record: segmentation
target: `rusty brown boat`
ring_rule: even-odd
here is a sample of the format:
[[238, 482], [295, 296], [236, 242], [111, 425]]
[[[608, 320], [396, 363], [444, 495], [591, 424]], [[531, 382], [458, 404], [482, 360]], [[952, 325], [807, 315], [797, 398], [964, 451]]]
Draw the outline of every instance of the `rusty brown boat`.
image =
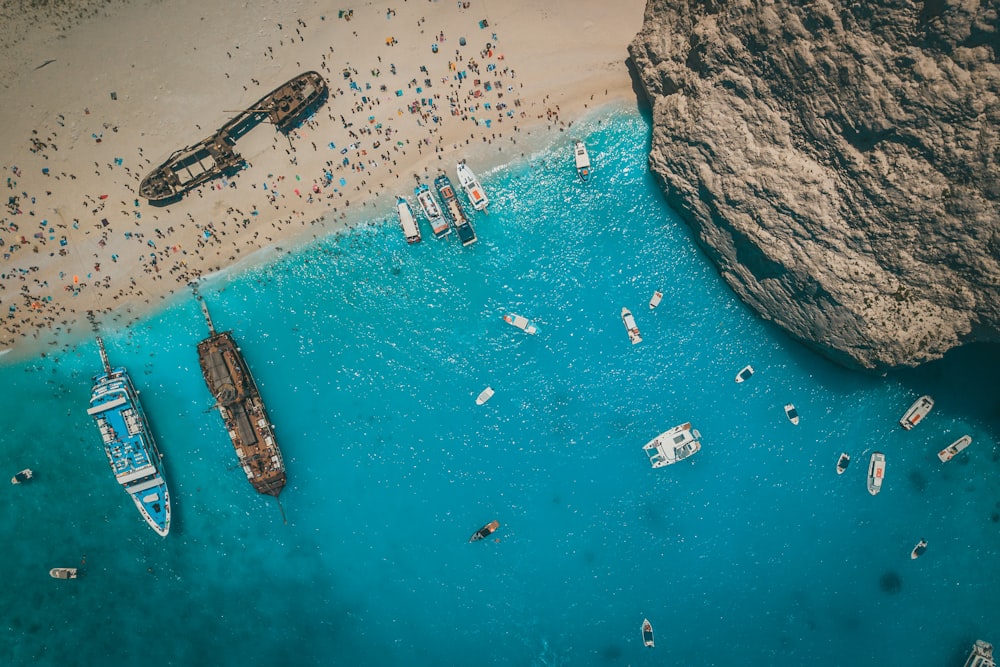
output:
[[211, 335], [198, 344], [199, 361], [207, 385], [215, 400], [242, 468], [252, 486], [260, 493], [277, 497], [285, 486], [286, 476], [282, 455], [275, 438], [274, 431], [255, 382], [230, 331], [216, 333], [206, 305], [202, 299], [201, 304]]

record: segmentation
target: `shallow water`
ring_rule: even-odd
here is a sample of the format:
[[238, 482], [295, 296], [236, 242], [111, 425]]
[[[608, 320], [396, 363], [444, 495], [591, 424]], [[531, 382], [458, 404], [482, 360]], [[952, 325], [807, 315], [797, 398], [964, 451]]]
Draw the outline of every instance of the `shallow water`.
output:
[[[289, 481], [279, 506], [246, 483], [198, 368], [195, 344], [208, 333], [195, 300], [185, 297], [128, 330], [103, 332], [111, 360], [131, 370], [164, 458], [175, 513], [169, 538], [155, 536], [113, 481], [87, 408], [91, 377], [101, 366], [91, 340], [68, 353], [0, 368], [8, 399], [0, 423], [0, 460], [8, 474], [30, 465], [38, 476], [30, 485], [2, 487], [5, 585], [0, 594], [9, 629], [0, 656], [5, 664], [200, 664], [403, 665], [755, 664], [960, 665], [976, 637], [1000, 642], [994, 561], [1000, 548], [996, 440], [1000, 395], [989, 379], [1000, 358], [995, 349], [968, 349], [922, 369], [882, 378], [847, 372], [819, 358], [756, 317], [729, 291], [665, 203], [646, 167], [648, 122], [635, 113], [615, 111], [580, 126], [596, 170], [587, 185], [575, 179], [570, 136], [531, 158], [480, 176], [492, 199], [489, 215], [473, 217], [480, 241], [470, 248], [432, 238], [424, 222], [424, 243], [408, 247], [394, 219], [343, 232], [239, 275], [220, 277], [201, 286], [218, 329], [232, 329], [258, 382], [286, 459]], [[640, 446], [660, 432], [687, 420], [701, 431], [703, 448], [694, 458], [652, 471]], [[921, 393], [934, 394], [938, 405], [924, 423], [905, 433], [896, 420]], [[876, 498], [864, 489], [868, 455], [877, 449], [888, 456], [886, 483]], [[974, 437], [970, 449], [945, 466], [934, 454], [964, 432]], [[632, 347], [619, 316], [623, 305], [632, 309], [645, 341]], [[46, 570], [82, 562], [86, 575], [78, 581], [52, 581]], [[525, 315], [540, 331], [530, 337], [501, 320], [507, 311]], [[469, 534], [495, 517], [502, 525], [493, 538], [469, 545]], [[642, 647], [639, 625], [645, 616], [655, 625], [657, 648]], [[926, 555], [911, 562], [909, 551], [922, 536], [930, 542]], [[747, 362], [758, 372], [741, 386], [732, 377]], [[841, 450], [854, 457], [844, 476], [833, 471]], [[793, 427], [781, 407], [793, 401], [803, 419]], [[481, 408], [473, 399], [488, 385], [497, 393]], [[665, 295], [655, 312], [645, 305], [656, 288]]]

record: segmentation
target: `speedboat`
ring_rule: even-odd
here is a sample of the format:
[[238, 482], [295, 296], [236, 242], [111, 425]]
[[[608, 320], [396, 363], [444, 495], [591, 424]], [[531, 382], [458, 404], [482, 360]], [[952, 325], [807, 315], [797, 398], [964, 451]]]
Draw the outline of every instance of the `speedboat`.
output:
[[850, 462], [850, 456], [846, 453], [841, 453], [838, 459], [836, 467], [837, 473], [838, 475], [843, 474], [846, 470]]
[[651, 624], [648, 619], [644, 619], [641, 628], [642, 635], [644, 646], [652, 648], [654, 645], [653, 629]]
[[800, 420], [799, 416], [795, 407], [793, 404], [789, 403], [784, 406], [785, 413], [790, 422], [794, 425], [798, 425]]
[[974, 645], [972, 651], [968, 657], [964, 667], [997, 667], [993, 657], [993, 646], [987, 642], [981, 640], [977, 640]]
[[32, 478], [33, 474], [31, 469], [27, 468], [23, 470], [18, 472], [12, 477], [11, 482], [13, 484], [18, 484], [26, 482]]
[[663, 296], [662, 292], [655, 290], [649, 302], [649, 307], [651, 310], [657, 307], [661, 301]]
[[470, 536], [469, 542], [473, 542], [481, 540], [495, 532], [499, 527], [500, 523], [496, 520], [493, 520], [478, 530]]
[[479, 394], [476, 400], [476, 405], [483, 405], [493, 396], [495, 392], [491, 387], [487, 387]]
[[457, 173], [460, 184], [467, 195], [471, 204], [476, 211], [484, 211], [490, 202], [482, 186], [473, 172], [464, 162], [457, 164]]
[[61, 579], [73, 579], [78, 578], [78, 572], [77, 568], [69, 568], [58, 567], [50, 569], [49, 573], [52, 578]]
[[928, 542], [922, 538], [915, 546], [911, 552], [911, 559], [915, 559], [921, 556], [926, 550]]
[[900, 420], [901, 426], [907, 430], [911, 429], [925, 417], [933, 407], [934, 401], [930, 395], [924, 395], [917, 399], [904, 414]]
[[575, 167], [582, 181], [588, 181], [590, 174], [590, 162], [588, 153], [585, 144], [580, 141], [576, 141], [574, 148]]
[[537, 328], [529, 323], [529, 322], [525, 317], [512, 313], [504, 316], [504, 321], [524, 331], [528, 334], [533, 334], [537, 333]]
[[748, 379], [753, 375], [755, 371], [751, 365], [747, 365], [736, 374], [735, 381], [737, 383], [741, 383]]
[[702, 446], [699, 441], [700, 433], [696, 430], [691, 428], [691, 423], [685, 423], [674, 427], [658, 436], [642, 447], [648, 457], [652, 468], [658, 468], [673, 464], [689, 457], [698, 452]]
[[971, 436], [967, 435], [963, 435], [963, 436], [944, 449], [938, 452], [937, 456], [942, 462], [946, 462], [950, 460], [956, 455], [962, 451], [971, 444]]
[[421, 241], [421, 236], [418, 225], [408, 202], [400, 196], [397, 200], [397, 211], [402, 229], [407, 242], [413, 244]]
[[630, 340], [632, 344], [636, 344], [642, 341], [641, 335], [636, 325], [633, 315], [627, 308], [623, 307], [621, 312], [621, 316], [626, 329], [627, 329]]
[[879, 452], [875, 452], [871, 455], [867, 481], [868, 490], [871, 495], [877, 495], [881, 489], [883, 483], [886, 463], [885, 455]]

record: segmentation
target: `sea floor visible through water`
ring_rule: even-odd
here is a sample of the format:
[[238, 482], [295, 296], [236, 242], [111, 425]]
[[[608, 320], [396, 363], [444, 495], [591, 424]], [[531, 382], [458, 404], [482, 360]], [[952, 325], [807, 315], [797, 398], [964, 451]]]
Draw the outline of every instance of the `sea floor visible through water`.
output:
[[[92, 377], [101, 368], [96, 343], [89, 339], [65, 351], [0, 367], [5, 396], [0, 443], [5, 475], [30, 466], [37, 476], [29, 485], [3, 485], [3, 604], [8, 630], [0, 661], [12, 665], [720, 665], [961, 665], [975, 638], [1000, 643], [1000, 583], [992, 564], [1000, 549], [997, 348], [971, 347], [917, 370], [880, 377], [844, 370], [819, 357], [754, 315], [724, 284], [683, 223], [669, 210], [647, 166], [649, 121], [633, 109], [604, 109], [556, 138], [548, 149], [479, 175], [492, 200], [488, 215], [473, 215], [480, 241], [469, 248], [433, 238], [423, 220], [424, 242], [407, 246], [395, 219], [382, 219], [328, 236], [264, 265], [210, 279], [199, 286], [219, 330], [232, 329], [258, 382], [285, 457], [289, 482], [278, 503], [253, 491], [242, 472], [200, 373], [195, 347], [208, 333], [195, 297], [182, 297], [127, 329], [101, 331], [112, 362], [130, 369], [162, 454], [173, 503], [173, 531], [162, 539], [147, 527], [112, 477], [96, 427], [86, 413]], [[702, 434], [702, 451], [675, 465], [653, 471], [641, 446], [662, 431], [689, 420]], [[912, 401], [926, 392], [938, 401], [934, 411], [911, 432], [897, 422]], [[887, 455], [886, 484], [874, 498], [865, 487], [868, 458], [874, 450]], [[582, 184], [573, 170], [572, 140], [586, 140], [594, 167], [592, 181]], [[935, 453], [966, 432], [974, 439], [967, 451], [943, 465]], [[505, 313], [523, 314], [539, 329], [531, 336], [503, 322]], [[632, 310], [644, 341], [630, 345], [620, 314]], [[47, 576], [54, 566], [81, 566], [81, 579], [60, 582]], [[490, 538], [471, 544], [468, 536], [494, 518], [501, 526]], [[656, 647], [644, 648], [639, 627], [645, 617], [654, 625]], [[834, 471], [841, 450], [853, 456], [845, 475]], [[741, 385], [733, 377], [747, 363], [757, 372]], [[795, 403], [802, 423], [786, 420], [784, 404]], [[911, 561], [910, 550], [925, 537], [927, 553]], [[482, 407], [474, 400], [488, 385], [496, 394]], [[646, 306], [655, 289], [665, 296], [655, 311]]]

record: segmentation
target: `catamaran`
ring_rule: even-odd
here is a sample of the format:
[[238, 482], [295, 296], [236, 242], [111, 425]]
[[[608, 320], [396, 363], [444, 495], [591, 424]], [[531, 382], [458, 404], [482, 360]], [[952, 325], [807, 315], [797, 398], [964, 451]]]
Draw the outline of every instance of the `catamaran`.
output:
[[106, 456], [117, 481], [129, 495], [146, 523], [161, 536], [167, 536], [170, 527], [171, 509], [169, 494], [161, 469], [161, 459], [132, 381], [124, 367], [111, 368], [102, 339], [97, 340], [105, 373], [95, 377], [88, 412], [94, 419], [101, 434]]
[[627, 330], [630, 340], [632, 344], [637, 344], [641, 342], [642, 338], [633, 316], [628, 308], [623, 307], [621, 313], [621, 317], [624, 325]]
[[397, 211], [402, 229], [407, 242], [413, 244], [421, 241], [421, 236], [418, 225], [408, 202], [400, 196], [397, 200]]
[[661, 434], [642, 447], [646, 453], [653, 468], [660, 468], [688, 458], [699, 451], [701, 447], [699, 440], [701, 434], [696, 430], [691, 428], [691, 423], [686, 423], [674, 427]]
[[436, 238], [440, 238], [449, 234], [451, 230], [447, 222], [442, 215], [441, 209], [435, 197], [426, 184], [422, 183], [415, 187], [415, 193], [419, 203], [424, 213], [427, 218], [433, 233]]
[[871, 455], [867, 481], [867, 487], [871, 495], [877, 495], [881, 489], [883, 483], [886, 464], [885, 456], [880, 452], [875, 452]]
[[590, 176], [590, 169], [591, 167], [588, 153], [585, 144], [580, 141], [576, 141], [574, 148], [575, 167], [582, 181], [587, 181]]
[[924, 395], [917, 399], [904, 414], [900, 420], [901, 425], [905, 430], [910, 430], [924, 418], [930, 411], [933, 407], [934, 401], [932, 397], [928, 395]]
[[970, 445], [972, 440], [970, 435], [964, 435], [944, 449], [938, 452], [937, 457], [943, 462], [949, 461], [956, 455], [962, 451]]
[[464, 162], [457, 164], [457, 173], [460, 184], [466, 193], [474, 209], [478, 211], [484, 211], [490, 202], [482, 186], [473, 172]]

